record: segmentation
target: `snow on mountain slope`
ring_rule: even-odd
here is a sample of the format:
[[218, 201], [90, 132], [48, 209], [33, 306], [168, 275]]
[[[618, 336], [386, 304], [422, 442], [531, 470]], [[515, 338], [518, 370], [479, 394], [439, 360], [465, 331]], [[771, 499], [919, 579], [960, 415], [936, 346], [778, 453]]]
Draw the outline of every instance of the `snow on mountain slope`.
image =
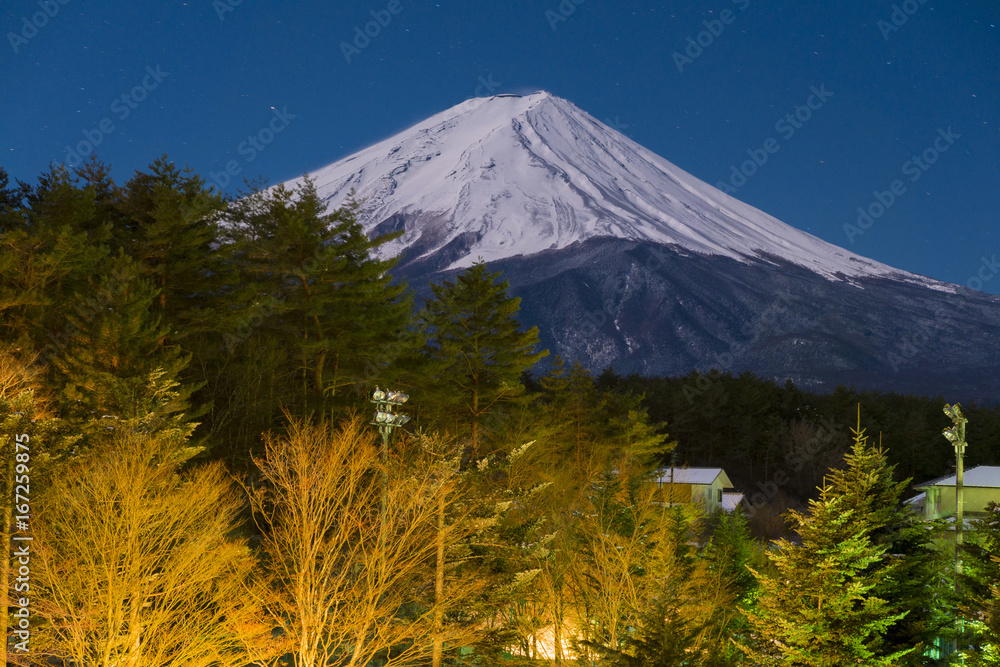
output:
[[388, 255], [409, 249], [407, 261], [428, 257], [447, 248], [451, 250], [446, 268], [462, 268], [481, 258], [490, 261], [562, 248], [593, 237], [609, 237], [676, 245], [696, 254], [725, 256], [744, 261], [766, 261], [773, 255], [832, 279], [880, 276], [954, 292], [952, 285], [899, 270], [849, 252], [788, 225], [708, 185], [602, 123], [569, 102], [543, 91], [526, 96], [504, 95], [471, 99], [432, 117], [395, 136], [312, 173], [319, 194], [333, 206], [342, 205], [352, 188], [363, 202], [368, 232], [387, 222], [406, 231], [401, 238], [383, 247]]

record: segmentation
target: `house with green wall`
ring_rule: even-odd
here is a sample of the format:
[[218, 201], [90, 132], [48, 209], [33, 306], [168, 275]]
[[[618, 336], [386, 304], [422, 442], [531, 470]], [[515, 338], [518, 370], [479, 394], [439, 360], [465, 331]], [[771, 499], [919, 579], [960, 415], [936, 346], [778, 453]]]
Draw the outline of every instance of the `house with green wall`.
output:
[[743, 495], [738, 493], [725, 493], [724, 489], [732, 489], [733, 485], [722, 468], [692, 467], [669, 467], [658, 470], [656, 479], [663, 502], [668, 505], [692, 503], [700, 505], [708, 513], [721, 509], [733, 511], [743, 499]]
[[[987, 504], [991, 502], [1000, 503], [1000, 466], [976, 466], [965, 471], [963, 477], [963, 494], [964, 516], [968, 521], [983, 515]], [[921, 516], [929, 520], [952, 517], [956, 514], [956, 475], [952, 474], [913, 486], [920, 493], [906, 502]]]

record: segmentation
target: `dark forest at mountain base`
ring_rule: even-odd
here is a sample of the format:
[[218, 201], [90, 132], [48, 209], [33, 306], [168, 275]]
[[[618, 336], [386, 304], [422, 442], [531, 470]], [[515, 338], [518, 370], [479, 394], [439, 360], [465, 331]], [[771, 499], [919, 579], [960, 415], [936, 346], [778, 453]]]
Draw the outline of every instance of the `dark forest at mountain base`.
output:
[[[671, 438], [677, 440], [677, 460], [681, 465], [723, 467], [737, 490], [746, 494], [747, 501], [763, 496], [770, 513], [782, 513], [786, 507], [804, 507], [807, 499], [814, 498], [828, 468], [840, 466], [851, 441], [851, 429], [856, 427], [859, 404], [863, 426], [876, 443], [881, 442], [900, 480], [910, 478], [914, 485], [954, 472], [955, 450], [940, 432], [950, 423], [941, 410], [950, 401], [948, 396], [931, 397], [857, 390], [840, 386], [826, 394], [802, 391], [789, 382], [782, 385], [746, 373], [736, 376], [715, 371], [668, 378], [623, 377], [607, 370], [595, 380], [599, 388], [643, 394], [643, 404], [653, 422], [665, 422]], [[969, 420], [965, 466], [1000, 465], [1000, 408], [963, 405]]]

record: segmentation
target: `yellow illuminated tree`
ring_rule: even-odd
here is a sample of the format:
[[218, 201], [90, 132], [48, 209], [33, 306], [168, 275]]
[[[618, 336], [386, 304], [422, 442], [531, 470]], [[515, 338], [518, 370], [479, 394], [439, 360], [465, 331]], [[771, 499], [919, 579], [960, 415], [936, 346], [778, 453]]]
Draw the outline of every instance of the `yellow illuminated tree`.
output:
[[272, 624], [267, 622], [253, 577], [254, 560], [245, 542], [231, 538], [242, 501], [218, 463], [179, 474], [175, 439], [118, 428], [104, 447], [65, 468], [48, 482], [35, 523], [32, 564], [33, 613], [43, 621], [31, 645], [39, 654], [84, 667], [153, 667], [171, 665], [234, 667], [280, 655], [281, 647], [271, 637]]
[[373, 430], [356, 417], [336, 427], [293, 419], [283, 437], [268, 435], [264, 458], [255, 461], [261, 475], [258, 485], [250, 490], [253, 508], [261, 529], [272, 591], [271, 612], [293, 644], [296, 667], [317, 667], [335, 662], [349, 667], [365, 665], [377, 658], [385, 665], [403, 664], [430, 657], [435, 646], [459, 646], [468, 634], [465, 628], [440, 624], [443, 613], [455, 609], [455, 598], [434, 599], [436, 555], [450, 547], [459, 532], [442, 529], [440, 521], [452, 501], [453, 479], [435, 466], [405, 466], [395, 459], [383, 464]]

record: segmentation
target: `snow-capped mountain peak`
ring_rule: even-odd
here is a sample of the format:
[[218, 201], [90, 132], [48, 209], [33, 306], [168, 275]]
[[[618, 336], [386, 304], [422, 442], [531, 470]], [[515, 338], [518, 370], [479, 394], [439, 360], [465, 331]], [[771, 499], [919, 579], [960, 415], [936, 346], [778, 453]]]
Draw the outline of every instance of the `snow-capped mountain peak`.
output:
[[320, 196], [334, 206], [342, 204], [353, 189], [361, 202], [370, 234], [404, 228], [404, 236], [382, 248], [392, 256], [406, 249], [406, 262], [437, 257], [440, 269], [462, 268], [481, 258], [491, 261], [558, 249], [595, 237], [611, 237], [676, 246], [702, 255], [722, 255], [750, 263], [780, 258], [832, 279], [884, 276], [951, 292], [953, 286], [889, 267], [823, 241], [739, 201], [696, 178], [559, 97], [542, 91], [527, 96], [501, 95], [467, 100], [379, 143], [312, 173]]

